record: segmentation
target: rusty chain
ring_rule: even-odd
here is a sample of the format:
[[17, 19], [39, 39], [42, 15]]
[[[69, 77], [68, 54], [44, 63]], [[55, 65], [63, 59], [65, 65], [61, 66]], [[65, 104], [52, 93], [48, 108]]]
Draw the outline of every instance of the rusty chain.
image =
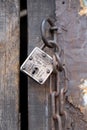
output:
[[[55, 130], [64, 130], [66, 129], [66, 125], [67, 117], [68, 116], [64, 105], [65, 105], [65, 101], [66, 95], [65, 95], [68, 89], [67, 85], [67, 81], [68, 79], [66, 73], [67, 75], [66, 71], [67, 73], [65, 66], [61, 61], [61, 50], [62, 50], [57, 44], [57, 33], [58, 29], [56, 25], [52, 21], [49, 17], [48, 19], [43, 20], [41, 28], [42, 38], [42, 39], [44, 43], [44, 44], [41, 48], [43, 49], [44, 47], [53, 48], [53, 70], [54, 68], [53, 72], [50, 77], [50, 96], [51, 102], [52, 118], [52, 128], [50, 129]], [[48, 40], [45, 35], [45, 26], [47, 22], [50, 26], [50, 28], [49, 29], [53, 37], [53, 40]], [[60, 77], [61, 73], [63, 75], [62, 78], [63, 77], [61, 81], [61, 76]], [[63, 82], [63, 85], [59, 84], [62, 82]]]

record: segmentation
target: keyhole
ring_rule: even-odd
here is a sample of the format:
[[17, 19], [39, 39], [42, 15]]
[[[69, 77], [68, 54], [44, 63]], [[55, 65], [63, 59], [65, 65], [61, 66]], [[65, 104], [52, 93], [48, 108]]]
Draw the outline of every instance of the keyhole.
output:
[[32, 72], [32, 76], [33, 75], [37, 73], [39, 69], [38, 69], [36, 66]]
[[63, 1], [62, 4], [65, 4], [65, 1]]

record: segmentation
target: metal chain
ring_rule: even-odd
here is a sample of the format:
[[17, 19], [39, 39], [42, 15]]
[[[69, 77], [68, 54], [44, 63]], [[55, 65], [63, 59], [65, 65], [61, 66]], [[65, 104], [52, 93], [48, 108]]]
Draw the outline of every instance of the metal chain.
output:
[[[53, 68], [54, 70], [51, 76], [50, 77], [50, 96], [51, 102], [52, 118], [52, 130], [65, 130], [67, 117], [68, 116], [64, 106], [65, 106], [65, 101], [66, 95], [65, 95], [68, 89], [67, 85], [67, 81], [68, 79], [66, 75], [66, 69], [64, 65], [61, 61], [61, 56], [60, 54], [62, 49], [57, 45], [57, 33], [58, 29], [56, 25], [52, 21], [49, 17], [48, 19], [43, 20], [41, 28], [42, 38], [42, 39], [44, 43], [44, 44], [41, 48], [43, 49], [45, 47], [53, 48], [54, 51], [52, 52], [54, 53], [53, 56]], [[53, 40], [47, 40], [46, 36], [45, 35], [45, 25], [47, 21], [50, 26], [50, 29], [49, 29], [51, 33], [53, 36]], [[63, 78], [61, 80], [60, 74], [61, 76], [61, 73]], [[63, 85], [60, 84], [62, 80], [63, 84]]]

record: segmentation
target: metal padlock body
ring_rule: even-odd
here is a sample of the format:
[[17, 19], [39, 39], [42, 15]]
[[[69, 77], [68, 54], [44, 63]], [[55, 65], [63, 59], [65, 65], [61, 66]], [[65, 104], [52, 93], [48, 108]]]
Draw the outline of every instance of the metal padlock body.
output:
[[44, 51], [37, 47], [34, 48], [34, 49], [30, 54], [22, 65], [20, 69], [21, 71], [25, 73], [36, 81], [41, 84], [45, 83], [45, 82], [48, 78], [52, 72], [53, 71], [52, 58], [53, 57], [51, 57], [46, 53]]

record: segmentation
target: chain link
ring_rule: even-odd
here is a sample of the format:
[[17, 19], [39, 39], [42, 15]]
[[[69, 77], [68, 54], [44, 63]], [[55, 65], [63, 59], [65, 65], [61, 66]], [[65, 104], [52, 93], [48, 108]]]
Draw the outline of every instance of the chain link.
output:
[[[53, 48], [54, 49], [53, 54], [53, 70], [54, 68], [53, 72], [50, 77], [50, 96], [51, 102], [52, 118], [52, 130], [65, 130], [66, 125], [67, 117], [68, 116], [66, 111], [65, 108], [65, 101], [66, 95], [65, 95], [68, 89], [67, 84], [68, 79], [66, 73], [67, 75], [66, 71], [67, 73], [64, 63], [61, 62], [61, 50], [62, 50], [57, 44], [57, 33], [58, 29], [57, 27], [52, 20], [48, 18], [48, 19], [43, 20], [41, 30], [42, 35], [42, 39], [44, 43], [44, 45], [40, 48], [43, 49], [45, 47]], [[47, 21], [50, 26], [50, 29], [49, 29], [53, 37], [53, 40], [47, 40], [46, 36], [45, 35], [45, 25]], [[62, 80], [62, 83], [63, 81], [63, 85], [60, 84]], [[62, 79], [61, 78], [61, 73], [62, 75]], [[64, 118], [64, 122], [63, 120]]]

